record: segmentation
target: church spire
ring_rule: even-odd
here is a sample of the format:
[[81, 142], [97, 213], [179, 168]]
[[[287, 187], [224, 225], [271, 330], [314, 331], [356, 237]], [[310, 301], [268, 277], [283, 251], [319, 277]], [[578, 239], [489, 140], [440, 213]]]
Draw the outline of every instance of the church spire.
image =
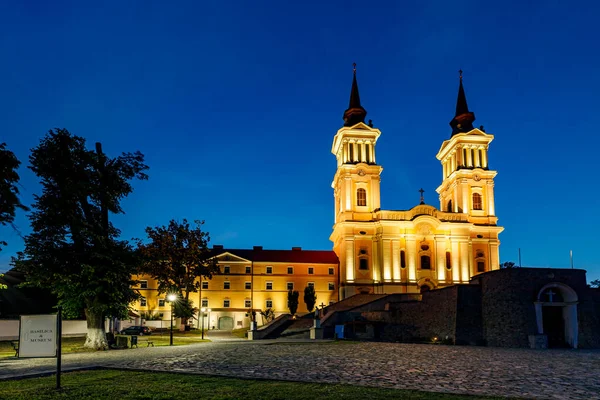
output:
[[349, 105], [348, 109], [344, 113], [343, 117], [344, 121], [344, 126], [352, 126], [360, 122], [364, 123], [367, 113], [365, 109], [361, 106], [359, 93], [357, 81], [356, 76], [356, 63], [354, 63], [354, 72]]
[[468, 132], [473, 129], [473, 122], [475, 121], [475, 117], [474, 113], [470, 112], [468, 108], [466, 97], [463, 85], [462, 76], [462, 70], [459, 70], [460, 77], [459, 88], [456, 107], [456, 112], [455, 116], [450, 123], [450, 125], [452, 128], [452, 136], [456, 134], [464, 132]]

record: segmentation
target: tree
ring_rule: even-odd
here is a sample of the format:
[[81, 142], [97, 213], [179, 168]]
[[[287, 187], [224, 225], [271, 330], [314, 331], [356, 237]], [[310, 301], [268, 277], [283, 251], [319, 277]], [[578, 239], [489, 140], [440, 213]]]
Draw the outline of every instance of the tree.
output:
[[590, 286], [593, 288], [600, 288], [600, 279], [595, 279], [597, 280], [594, 280], [590, 282]]
[[288, 290], [288, 308], [290, 312], [290, 314], [295, 315], [297, 311], [299, 303], [299, 292], [290, 290], [289, 292]]
[[97, 143], [95, 152], [87, 149], [85, 139], [71, 134], [65, 129], [56, 129], [48, 132], [37, 147], [31, 150], [29, 167], [41, 180], [42, 194], [34, 196], [33, 212], [29, 216], [33, 232], [25, 238], [25, 249], [14, 262], [17, 268], [26, 273], [28, 285], [51, 288], [67, 315], [79, 314], [83, 309], [87, 322], [87, 336], [85, 347], [96, 349], [108, 349], [104, 326], [105, 318], [110, 316], [123, 318], [127, 316], [130, 303], [140, 296], [132, 287], [135, 282], [130, 278], [136, 270], [138, 262], [134, 249], [125, 241], [119, 240], [120, 231], [108, 221], [109, 212], [115, 214], [124, 213], [119, 202], [134, 190], [130, 182], [134, 178], [146, 180], [144, 157], [140, 152], [125, 153], [115, 158], [108, 158], [102, 152], [101, 145]]
[[[27, 212], [28, 208], [22, 204], [19, 198], [19, 190], [17, 185], [20, 178], [17, 172], [20, 162], [11, 150], [6, 149], [6, 143], [0, 143], [0, 225], [12, 225], [18, 208]], [[2, 245], [7, 245], [5, 241], [0, 240], [0, 251]]]
[[506, 269], [515, 268], [519, 266], [516, 266], [514, 262], [505, 262], [501, 264], [500, 263], [500, 268], [502, 269]]
[[[200, 282], [198, 278], [203, 277], [210, 279], [218, 270], [217, 263], [208, 247], [210, 239], [209, 233], [202, 230], [203, 221], [194, 221], [195, 226], [191, 226], [185, 218], [181, 223], [174, 220], [169, 221], [169, 226], [149, 227], [145, 230], [149, 239], [149, 243], [138, 242], [138, 248], [143, 261], [140, 271], [147, 274], [158, 282], [158, 293], [178, 293], [181, 300], [187, 304], [189, 300], [190, 293], [197, 292], [200, 287]], [[191, 315], [182, 313], [178, 315], [184, 319], [183, 324]]]
[[315, 293], [314, 286], [310, 285], [304, 288], [304, 301], [307, 307], [308, 312], [312, 312], [314, 308], [317, 298]]

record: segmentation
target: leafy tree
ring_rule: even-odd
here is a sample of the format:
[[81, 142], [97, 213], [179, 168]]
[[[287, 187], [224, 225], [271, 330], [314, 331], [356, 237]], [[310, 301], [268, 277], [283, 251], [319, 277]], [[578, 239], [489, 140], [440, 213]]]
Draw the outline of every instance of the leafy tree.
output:
[[[185, 218], [181, 223], [174, 220], [169, 221], [169, 226], [149, 227], [145, 230], [150, 241], [145, 244], [138, 240], [138, 249], [143, 260], [141, 271], [151, 276], [158, 284], [158, 293], [178, 293], [182, 304], [188, 304], [190, 293], [197, 292], [201, 286], [198, 278], [203, 277], [210, 279], [218, 270], [217, 263], [208, 247], [210, 239], [209, 233], [202, 230], [203, 221], [194, 220], [195, 226], [191, 226]], [[192, 314], [182, 312], [179, 316], [184, 319], [183, 324]], [[187, 307], [189, 311], [192, 307]]]
[[600, 279], [596, 279], [596, 280], [590, 282], [590, 286], [593, 288], [600, 288]]
[[505, 262], [501, 264], [500, 263], [500, 268], [503, 269], [516, 268], [519, 266], [516, 266], [514, 262]]
[[104, 327], [105, 318], [111, 316], [123, 318], [127, 315], [129, 304], [140, 296], [131, 288], [135, 282], [130, 278], [138, 263], [134, 250], [128, 242], [119, 240], [120, 231], [109, 222], [108, 214], [124, 213], [119, 202], [133, 190], [130, 181], [135, 178], [146, 180], [144, 157], [141, 153], [125, 153], [115, 158], [108, 158], [102, 152], [100, 144], [96, 144], [96, 152], [87, 149], [85, 139], [71, 134], [65, 129], [56, 129], [47, 133], [36, 148], [32, 149], [29, 168], [39, 177], [42, 185], [42, 194], [34, 196], [34, 210], [29, 217], [33, 232], [25, 238], [25, 250], [14, 262], [16, 267], [27, 274], [27, 283], [34, 286], [51, 288], [68, 315], [77, 314], [84, 310], [88, 329], [85, 347], [96, 349], [108, 348]]
[[289, 292], [288, 290], [288, 301], [287, 299], [288, 308], [290, 312], [290, 314], [295, 315], [297, 311], [299, 303], [299, 292], [290, 290]]
[[[19, 197], [19, 190], [17, 185], [20, 178], [17, 172], [20, 162], [11, 150], [6, 149], [6, 143], [0, 143], [0, 225], [12, 225], [16, 212], [16, 208], [26, 211], [29, 209], [21, 203]], [[0, 251], [2, 245], [7, 245], [5, 241], [0, 240]]]
[[314, 308], [317, 298], [314, 288], [315, 287], [311, 285], [304, 288], [304, 301], [307, 307], [308, 312], [312, 312]]

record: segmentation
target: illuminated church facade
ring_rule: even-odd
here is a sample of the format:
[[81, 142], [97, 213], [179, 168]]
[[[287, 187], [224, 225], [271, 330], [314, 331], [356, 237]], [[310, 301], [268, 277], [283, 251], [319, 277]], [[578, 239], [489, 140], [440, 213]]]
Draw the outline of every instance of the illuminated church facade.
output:
[[361, 105], [355, 68], [348, 109], [344, 113], [344, 125], [335, 135], [331, 150], [337, 161], [337, 169], [332, 184], [335, 202], [335, 222], [330, 239], [339, 261], [340, 273], [340, 300], [356, 294], [379, 293], [417, 293], [459, 283], [468, 283], [473, 276], [483, 272], [499, 269], [499, 235], [504, 229], [497, 225], [494, 198], [494, 178], [497, 172], [488, 167], [488, 150], [494, 136], [472, 126], [476, 116], [468, 108], [461, 72], [455, 116], [450, 123], [452, 130], [449, 139], [442, 143], [436, 156], [441, 164], [442, 176], [438, 191], [440, 204], [439, 209], [425, 203], [421, 195], [421, 203], [408, 210], [381, 210], [380, 205], [380, 178], [383, 168], [377, 163], [376, 144], [382, 132], [369, 122], [365, 123], [366, 111]]

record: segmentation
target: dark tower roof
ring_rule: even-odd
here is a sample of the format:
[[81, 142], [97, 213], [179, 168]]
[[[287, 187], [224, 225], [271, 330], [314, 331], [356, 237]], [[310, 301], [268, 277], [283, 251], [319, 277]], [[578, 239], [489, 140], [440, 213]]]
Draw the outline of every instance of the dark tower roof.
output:
[[360, 122], [364, 123], [367, 112], [361, 105], [360, 98], [356, 76], [356, 63], [354, 63], [354, 72], [352, 85], [350, 97], [349, 105], [348, 109], [344, 112], [343, 116], [344, 122], [344, 126], [352, 126]]
[[452, 136], [456, 134], [464, 132], [468, 132], [473, 129], [473, 122], [475, 121], [475, 117], [474, 113], [470, 112], [468, 108], [466, 97], [464, 90], [462, 78], [462, 70], [459, 70], [460, 76], [459, 88], [456, 107], [456, 113], [454, 118], [450, 121], [450, 125], [452, 128]]

